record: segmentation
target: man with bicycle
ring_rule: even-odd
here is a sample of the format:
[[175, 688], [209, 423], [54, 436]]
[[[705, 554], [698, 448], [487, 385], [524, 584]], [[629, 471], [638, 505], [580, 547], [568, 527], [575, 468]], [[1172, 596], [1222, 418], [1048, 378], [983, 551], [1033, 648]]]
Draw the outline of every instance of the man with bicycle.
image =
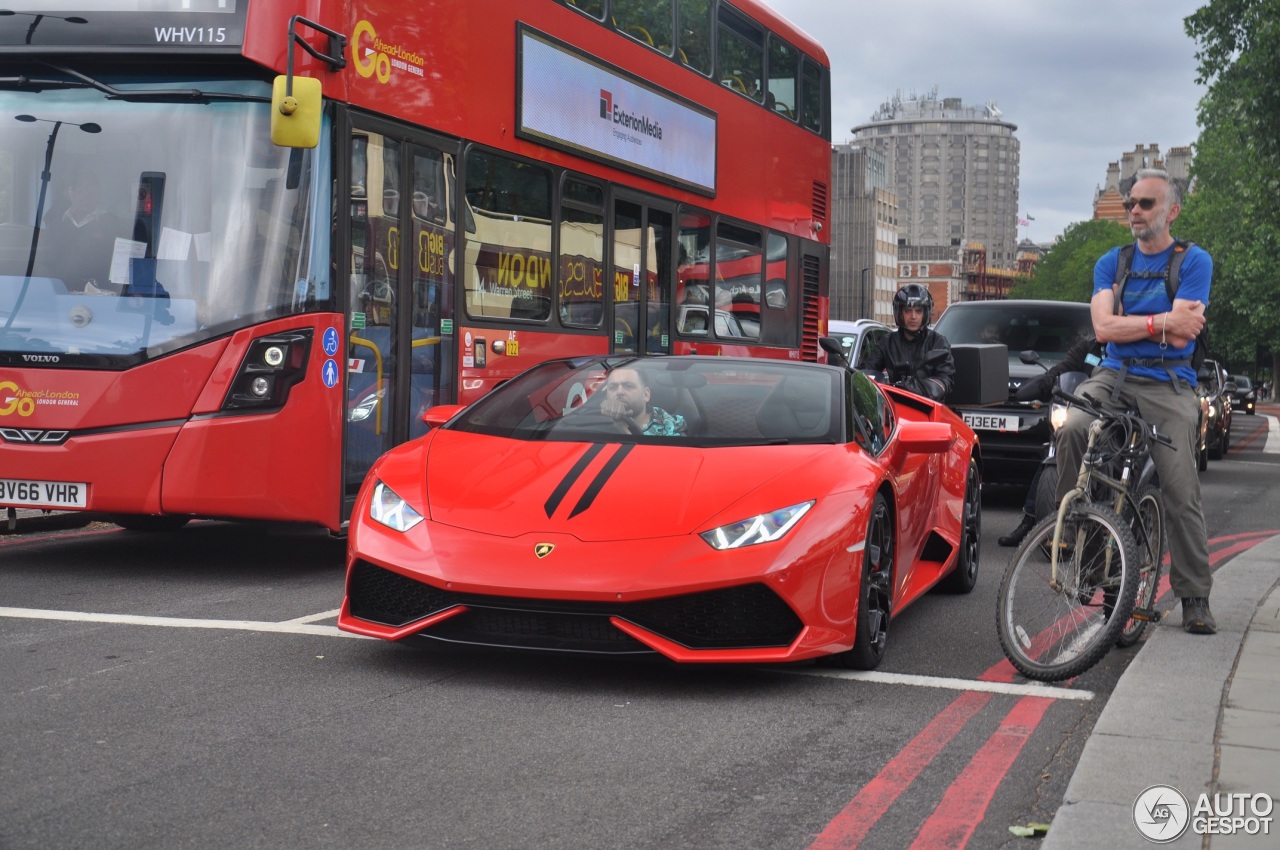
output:
[[[1198, 379], [1190, 361], [1205, 321], [1212, 276], [1212, 258], [1198, 246], [1175, 242], [1169, 228], [1180, 212], [1180, 190], [1168, 173], [1161, 169], [1141, 169], [1124, 203], [1136, 243], [1129, 271], [1119, 280], [1119, 246], [1100, 257], [1095, 266], [1091, 312], [1096, 339], [1107, 344], [1105, 359], [1075, 394], [1132, 405], [1145, 420], [1173, 441], [1176, 451], [1157, 445], [1152, 454], [1161, 482], [1171, 559], [1170, 584], [1181, 601], [1185, 632], [1212, 635], [1217, 629], [1208, 602], [1212, 581], [1197, 464], [1198, 401], [1194, 388]], [[1072, 488], [1087, 440], [1091, 415], [1074, 409], [1056, 435], [1060, 475], [1057, 495], [1060, 502]], [[1185, 249], [1176, 296], [1170, 299], [1165, 284], [1173, 251]]]

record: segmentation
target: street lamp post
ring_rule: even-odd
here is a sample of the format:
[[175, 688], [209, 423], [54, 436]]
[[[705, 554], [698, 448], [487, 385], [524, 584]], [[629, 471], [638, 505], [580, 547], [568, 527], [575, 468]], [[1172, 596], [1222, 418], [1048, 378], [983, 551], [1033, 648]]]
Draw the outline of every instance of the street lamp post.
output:
[[28, 29], [25, 40], [25, 44], [31, 44], [36, 29], [46, 17], [52, 18], [75, 24], [85, 24], [89, 22], [84, 18], [79, 16], [63, 16], [44, 13], [18, 12], [10, 10], [0, 10], [0, 17], [23, 15], [32, 16], [33, 20]]
[[15, 319], [30, 286], [38, 244], [48, 185], [51, 178], [51, 164], [55, 144], [60, 128], [65, 124], [78, 127], [84, 132], [94, 134], [101, 132], [101, 126], [92, 122], [80, 123], [40, 118], [27, 114], [21, 114], [13, 117], [19, 121], [26, 123], [46, 122], [54, 125], [47, 140], [44, 164], [40, 179], [40, 186], [29, 254], [22, 290], [16, 299], [5, 326], [9, 327]]
[[46, 122], [55, 124], [47, 140], [43, 171], [41, 175], [41, 180], [26, 275], [28, 279], [32, 274], [46, 198], [48, 184], [51, 178], [51, 164], [56, 138], [61, 127], [65, 124], [78, 127], [84, 132], [94, 134], [101, 132], [101, 126], [93, 122], [79, 123], [39, 118], [28, 114], [15, 115], [16, 120], [26, 123]]

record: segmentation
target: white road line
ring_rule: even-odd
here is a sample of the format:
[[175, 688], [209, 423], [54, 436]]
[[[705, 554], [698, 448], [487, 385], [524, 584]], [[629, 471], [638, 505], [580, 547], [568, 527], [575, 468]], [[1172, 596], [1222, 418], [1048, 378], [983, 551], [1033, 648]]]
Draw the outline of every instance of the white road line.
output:
[[[196, 619], [0, 607], [0, 617], [80, 622], [94, 622], [176, 628], [197, 628], [312, 635], [326, 637], [361, 638], [365, 636], [340, 631], [336, 627], [309, 625], [307, 621], [337, 616], [336, 610], [283, 622]], [[777, 671], [792, 674], [844, 679], [878, 683], [984, 692], [1018, 696], [1038, 696], [1052, 699], [1093, 700], [1093, 692], [1033, 684], [1019, 684], [867, 671], [813, 669]]]
[[1269, 423], [1268, 435], [1263, 448], [1263, 453], [1280, 453], [1280, 417], [1272, 416], [1267, 416]]
[[313, 635], [326, 637], [359, 638], [363, 636], [341, 631], [337, 627], [309, 625], [303, 623], [229, 620], [194, 619], [35, 609], [0, 607], [0, 617], [81, 622], [96, 622], [160, 627], [216, 629]]
[[878, 683], [982, 692], [1019, 696], [1037, 696], [1053, 699], [1092, 700], [1095, 694], [1091, 691], [1077, 690], [1037, 684], [1019, 684], [882, 672], [821, 669], [786, 671], [794, 674], [845, 679]]
[[285, 622], [293, 624], [304, 624], [326, 619], [338, 617], [341, 609], [333, 609], [333, 610], [305, 616], [293, 619]]

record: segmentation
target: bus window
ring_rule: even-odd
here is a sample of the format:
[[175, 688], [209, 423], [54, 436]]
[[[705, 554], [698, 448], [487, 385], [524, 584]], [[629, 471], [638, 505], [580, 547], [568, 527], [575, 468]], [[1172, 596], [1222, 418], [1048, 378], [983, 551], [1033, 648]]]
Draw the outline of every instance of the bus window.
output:
[[476, 318], [544, 320], [549, 319], [551, 299], [551, 174], [546, 168], [473, 149], [467, 156], [465, 197], [475, 224], [475, 236], [466, 246], [465, 308], [468, 315]]
[[[680, 332], [703, 335], [708, 332], [709, 320], [706, 306], [711, 303], [710, 280], [710, 217], [705, 212], [686, 212], [681, 213], [679, 228], [677, 255], [677, 327]], [[701, 305], [702, 309], [692, 310], [687, 307]]]
[[647, 327], [645, 333], [645, 354], [667, 353], [671, 352], [669, 322], [673, 282], [671, 253], [672, 245], [672, 217], [670, 213], [650, 208], [647, 213], [649, 238], [647, 244], [651, 252], [645, 264], [650, 271], [646, 296]]
[[766, 106], [792, 120], [796, 120], [796, 98], [799, 67], [799, 53], [792, 47], [771, 34], [769, 41], [768, 64], [768, 84], [766, 94]]
[[642, 283], [641, 248], [641, 207], [637, 204], [619, 200], [614, 203], [613, 231], [614, 235], [611, 283], [613, 287], [614, 319], [613, 352], [635, 352], [639, 350], [639, 339], [643, 331], [640, 315]]
[[614, 25], [618, 30], [648, 46], [656, 49], [668, 56], [673, 53], [672, 20], [673, 15], [672, 4], [673, 0], [613, 0], [611, 7]]
[[801, 122], [804, 127], [819, 134], [825, 134], [827, 127], [827, 117], [824, 113], [823, 105], [827, 100], [827, 78], [820, 66], [807, 57], [802, 61], [801, 114]]
[[760, 231], [739, 226], [722, 220], [717, 226], [716, 261], [716, 291], [715, 300], [717, 311], [728, 311], [734, 322], [716, 321], [717, 334], [727, 330], [732, 336], [758, 339], [760, 335], [763, 256]]
[[570, 7], [597, 20], [603, 20], [604, 14], [604, 0], [563, 0]]
[[711, 14], [711, 0], [677, 0], [678, 29], [677, 56], [685, 65], [706, 75], [711, 74], [711, 49], [712, 37]]
[[559, 268], [559, 307], [561, 322], [567, 326], [599, 328], [603, 319], [603, 235], [604, 231], [603, 190], [597, 185], [570, 178], [565, 181], [560, 219]]
[[758, 102], [763, 102], [762, 86], [764, 57], [763, 52], [764, 31], [759, 26], [745, 19], [727, 7], [720, 7], [717, 43], [718, 78], [724, 86], [745, 95]]
[[452, 222], [447, 220], [445, 196], [446, 172], [452, 168], [452, 158], [436, 150], [415, 149], [412, 162], [412, 182], [414, 194], [412, 222], [413, 267], [412, 318], [410, 362], [412, 410], [409, 420], [409, 436], [414, 437], [426, 432], [421, 416], [425, 409], [452, 397], [453, 367], [449, 360], [450, 348], [442, 331], [442, 320], [452, 320], [453, 257], [456, 238]]

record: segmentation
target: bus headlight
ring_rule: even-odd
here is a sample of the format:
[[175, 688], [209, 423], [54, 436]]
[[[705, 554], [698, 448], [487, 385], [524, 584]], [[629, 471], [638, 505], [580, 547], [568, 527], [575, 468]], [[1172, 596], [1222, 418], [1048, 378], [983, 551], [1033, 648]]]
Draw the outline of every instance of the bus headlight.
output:
[[313, 331], [306, 328], [274, 334], [256, 339], [251, 342], [232, 381], [230, 389], [222, 405], [222, 410], [261, 411], [276, 409], [284, 405], [292, 387], [304, 379]]

